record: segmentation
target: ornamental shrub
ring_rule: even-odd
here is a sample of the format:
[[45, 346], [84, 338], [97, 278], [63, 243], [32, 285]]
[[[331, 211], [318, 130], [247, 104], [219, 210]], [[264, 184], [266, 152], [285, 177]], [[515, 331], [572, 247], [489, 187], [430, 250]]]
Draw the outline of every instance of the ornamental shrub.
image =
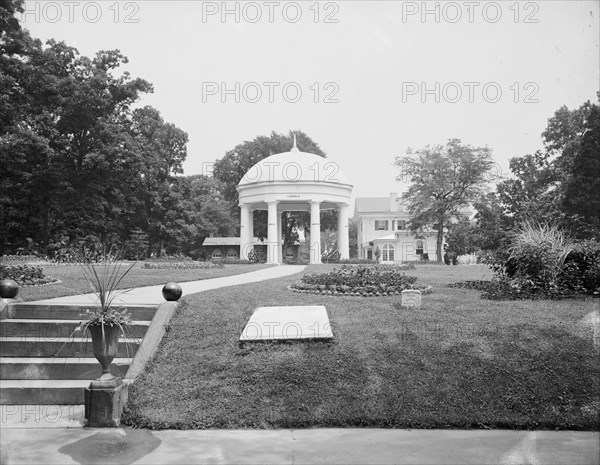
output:
[[479, 283], [480, 289], [484, 291], [482, 298], [498, 300], [562, 298], [571, 297], [583, 294], [600, 294], [600, 242], [592, 240], [576, 243], [562, 231], [554, 226], [530, 223], [526, 222], [511, 235], [507, 237], [505, 245], [492, 256], [487, 258], [488, 263], [495, 273], [495, 279], [486, 283]]
[[20, 286], [27, 285], [38, 285], [55, 282], [55, 279], [45, 276], [43, 272], [43, 268], [39, 266], [34, 266], [25, 264], [11, 265], [0, 264], [0, 279], [11, 279], [17, 282]]
[[591, 294], [600, 294], [600, 242], [593, 240], [588, 240], [575, 244], [565, 259], [559, 278], [559, 285], [564, 288], [576, 292], [581, 292]]

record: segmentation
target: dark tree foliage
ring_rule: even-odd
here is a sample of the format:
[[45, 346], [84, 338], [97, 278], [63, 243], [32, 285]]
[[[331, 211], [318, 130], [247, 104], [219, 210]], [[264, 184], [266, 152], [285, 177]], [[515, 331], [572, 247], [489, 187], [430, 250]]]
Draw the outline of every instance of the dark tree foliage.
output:
[[397, 180], [410, 181], [410, 186], [404, 197], [408, 202], [411, 217], [410, 228], [416, 232], [428, 228], [437, 228], [437, 262], [442, 263], [442, 249], [444, 230], [458, 214], [460, 208], [468, 205], [481, 195], [487, 183], [486, 174], [492, 167], [491, 150], [486, 147], [474, 147], [463, 144], [459, 139], [452, 139], [444, 146], [439, 145], [431, 146], [415, 151], [409, 150], [407, 156], [397, 158], [395, 163], [401, 172]]
[[[14, 15], [24, 7], [21, 0], [0, 0], [0, 187], [0, 254], [38, 245], [45, 252], [80, 244], [108, 245], [112, 243], [128, 249], [136, 257], [165, 249], [179, 250], [197, 247], [205, 235], [218, 231], [204, 225], [207, 221], [222, 222], [221, 232], [231, 232], [231, 222], [223, 219], [230, 207], [220, 194], [202, 195], [203, 183], [214, 189], [213, 180], [181, 177], [187, 154], [187, 134], [172, 124], [165, 122], [156, 109], [147, 106], [132, 111], [132, 106], [143, 94], [152, 92], [152, 84], [119, 70], [128, 60], [118, 50], [100, 51], [92, 58], [81, 56], [76, 49], [53, 39], [43, 45], [22, 28]], [[141, 254], [140, 245], [147, 249]]]
[[513, 177], [498, 184], [497, 191], [506, 214], [512, 223], [520, 224], [527, 220], [542, 223], [550, 223], [569, 231], [572, 236], [580, 238], [600, 237], [600, 135], [599, 106], [588, 101], [574, 111], [562, 106], [548, 121], [548, 125], [542, 136], [544, 140], [545, 148], [533, 154], [511, 159], [510, 166]]

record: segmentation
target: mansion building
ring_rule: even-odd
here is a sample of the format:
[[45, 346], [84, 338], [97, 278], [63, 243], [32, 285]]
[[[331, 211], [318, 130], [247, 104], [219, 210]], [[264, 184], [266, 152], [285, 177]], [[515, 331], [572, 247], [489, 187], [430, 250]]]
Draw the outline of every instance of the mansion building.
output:
[[[415, 233], [406, 228], [410, 218], [408, 210], [396, 193], [392, 193], [387, 197], [370, 197], [356, 198], [354, 220], [357, 224], [358, 236], [358, 258], [376, 259], [376, 250], [380, 251], [379, 262], [385, 264], [400, 263], [408, 261], [436, 260], [436, 249], [437, 231], [430, 229], [415, 237]], [[471, 212], [465, 210], [465, 215]]]

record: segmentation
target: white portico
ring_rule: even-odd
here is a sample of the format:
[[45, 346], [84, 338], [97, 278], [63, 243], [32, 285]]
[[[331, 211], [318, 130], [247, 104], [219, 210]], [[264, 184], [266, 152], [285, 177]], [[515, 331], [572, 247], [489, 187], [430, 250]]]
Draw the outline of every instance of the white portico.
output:
[[282, 263], [282, 237], [281, 216], [282, 212], [299, 211], [310, 212], [310, 264], [321, 263], [320, 226], [320, 210], [336, 209], [338, 213], [338, 249], [343, 260], [349, 258], [349, 232], [348, 228], [350, 197], [353, 188], [347, 177], [339, 168], [338, 164], [318, 155], [299, 151], [294, 136], [294, 146], [290, 151], [269, 156], [253, 166], [244, 176], [237, 187], [241, 212], [240, 245], [240, 259], [246, 259], [254, 246], [252, 240], [254, 236], [253, 225], [253, 212], [257, 210], [268, 210], [267, 263]]

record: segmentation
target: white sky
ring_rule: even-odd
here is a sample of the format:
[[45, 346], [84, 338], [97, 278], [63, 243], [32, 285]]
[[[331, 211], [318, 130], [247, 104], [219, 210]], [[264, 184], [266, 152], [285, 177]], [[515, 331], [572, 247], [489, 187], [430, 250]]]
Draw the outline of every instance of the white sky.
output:
[[[472, 145], [489, 145], [501, 172], [508, 173], [508, 158], [533, 152], [542, 146], [540, 135], [550, 117], [562, 104], [574, 109], [587, 100], [595, 100], [600, 84], [599, 1], [404, 2], [400, 1], [276, 2], [227, 2], [227, 9], [239, 11], [239, 23], [233, 13], [222, 18], [223, 2], [175, 1], [72, 1], [26, 1], [28, 13], [21, 22], [35, 37], [62, 40], [90, 57], [99, 49], [118, 49], [131, 60], [127, 68], [133, 75], [154, 83], [155, 93], [143, 97], [141, 104], [155, 106], [165, 119], [189, 133], [188, 155], [184, 174], [199, 174], [236, 145], [259, 135], [300, 129], [310, 135], [353, 182], [355, 196], [384, 196], [404, 189], [395, 179], [397, 172], [391, 163], [409, 147], [417, 148], [458, 138]], [[231, 95], [208, 95], [209, 83], [234, 90]], [[248, 87], [245, 97], [241, 89], [250, 82], [259, 83], [263, 98], [252, 104], [256, 88]], [[434, 92], [421, 102], [422, 83]], [[294, 99], [297, 87], [303, 92], [297, 104], [286, 100]], [[334, 103], [325, 103], [327, 95], [336, 90]], [[455, 104], [456, 86], [457, 82], [463, 96]], [[240, 83], [239, 104], [235, 100], [235, 83]], [[439, 83], [439, 103], [435, 103], [435, 83]], [[273, 82], [273, 102], [269, 101], [269, 84]], [[286, 83], [291, 83], [285, 96], [281, 90]], [[436, 2], [440, 4], [438, 19], [434, 14]], [[498, 87], [503, 94], [493, 103]], [[315, 82], [320, 90], [315, 104]], [[489, 82], [486, 95], [481, 90]], [[425, 8], [432, 11], [423, 18]]]

